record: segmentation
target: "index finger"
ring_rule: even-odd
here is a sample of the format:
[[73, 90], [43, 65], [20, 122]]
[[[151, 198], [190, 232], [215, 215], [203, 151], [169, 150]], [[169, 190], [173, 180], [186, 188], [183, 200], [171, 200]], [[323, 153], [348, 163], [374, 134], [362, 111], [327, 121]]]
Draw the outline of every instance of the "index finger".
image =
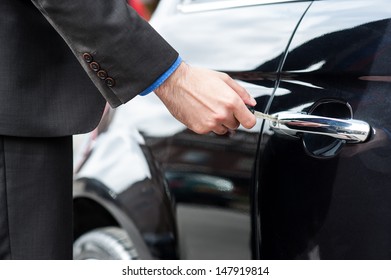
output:
[[254, 106], [256, 105], [256, 101], [244, 87], [243, 87], [230, 77], [229, 75], [225, 74], [226, 76], [225, 81], [240, 97], [245, 103], [249, 105]]

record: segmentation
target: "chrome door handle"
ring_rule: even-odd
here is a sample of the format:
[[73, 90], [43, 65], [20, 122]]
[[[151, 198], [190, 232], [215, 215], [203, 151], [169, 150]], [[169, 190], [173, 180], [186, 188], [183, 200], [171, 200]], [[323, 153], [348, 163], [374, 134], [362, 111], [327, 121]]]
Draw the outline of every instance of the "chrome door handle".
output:
[[329, 136], [338, 139], [346, 140], [347, 143], [356, 143], [365, 142], [369, 137], [371, 133], [371, 128], [369, 124], [363, 121], [351, 119], [339, 119], [313, 115], [309, 115], [300, 113], [281, 112], [273, 115], [275, 121], [271, 121], [270, 124], [274, 131], [292, 135], [296, 135], [298, 133], [308, 133]]

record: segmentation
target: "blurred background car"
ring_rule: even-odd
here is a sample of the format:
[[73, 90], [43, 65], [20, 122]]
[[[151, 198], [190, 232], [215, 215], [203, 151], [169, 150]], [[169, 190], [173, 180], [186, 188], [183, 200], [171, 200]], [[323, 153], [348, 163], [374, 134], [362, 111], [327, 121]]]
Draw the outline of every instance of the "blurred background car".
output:
[[327, 0], [323, 1], [229, 0], [161, 0], [150, 22], [178, 51], [184, 60], [191, 64], [226, 72], [244, 86], [257, 100], [256, 110], [282, 117], [290, 116], [282, 122], [259, 121], [251, 131], [243, 128], [223, 136], [195, 134], [173, 118], [154, 94], [135, 99], [115, 110], [108, 109], [100, 125], [89, 137], [75, 159], [74, 206], [75, 240], [74, 255], [76, 259], [367, 259], [391, 259], [391, 253], [391, 133], [390, 111], [391, 73], [391, 11], [387, 0]]

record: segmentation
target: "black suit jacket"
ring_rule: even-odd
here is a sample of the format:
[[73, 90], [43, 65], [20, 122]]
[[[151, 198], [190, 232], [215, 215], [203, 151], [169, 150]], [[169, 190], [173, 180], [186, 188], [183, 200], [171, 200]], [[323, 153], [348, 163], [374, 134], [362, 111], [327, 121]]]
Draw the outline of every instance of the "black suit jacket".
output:
[[0, 0], [0, 135], [49, 137], [54, 136], [63, 136], [91, 131], [98, 124], [106, 100], [115, 107], [128, 101], [148, 87], [173, 64], [178, 56], [177, 52], [170, 46], [123, 0]]

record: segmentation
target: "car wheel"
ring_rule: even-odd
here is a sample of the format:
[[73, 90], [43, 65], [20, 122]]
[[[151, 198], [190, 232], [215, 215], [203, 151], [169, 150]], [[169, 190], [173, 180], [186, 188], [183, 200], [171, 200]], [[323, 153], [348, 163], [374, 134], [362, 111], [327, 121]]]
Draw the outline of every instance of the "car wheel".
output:
[[82, 235], [74, 242], [73, 251], [73, 258], [76, 260], [85, 260], [89, 259], [110, 260], [133, 259], [138, 259], [138, 254], [131, 241], [127, 233], [122, 229], [115, 227], [107, 227], [103, 228], [99, 228], [86, 233]]

